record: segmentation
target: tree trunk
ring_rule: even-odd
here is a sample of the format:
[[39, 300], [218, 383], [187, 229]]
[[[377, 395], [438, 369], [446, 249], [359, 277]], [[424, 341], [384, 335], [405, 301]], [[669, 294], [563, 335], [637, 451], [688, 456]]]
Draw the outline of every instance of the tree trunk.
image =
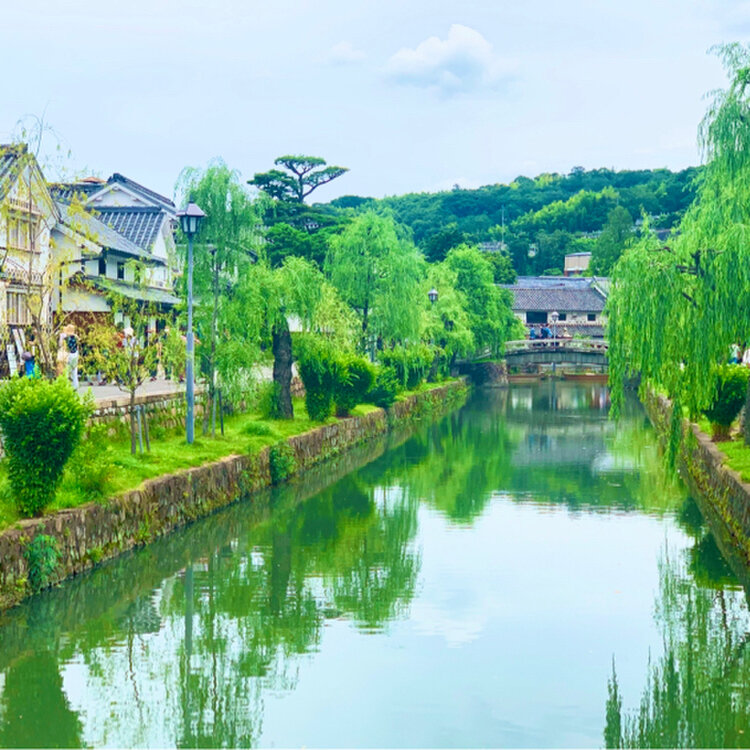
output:
[[273, 381], [276, 386], [276, 410], [278, 418], [290, 419], [294, 417], [291, 393], [292, 365], [292, 341], [291, 336], [286, 318], [282, 317], [280, 321], [275, 324], [272, 331], [272, 349], [274, 358], [273, 371]]
[[219, 286], [219, 269], [218, 262], [214, 253], [213, 298], [213, 305], [211, 325], [211, 352], [209, 392], [211, 413], [211, 435], [215, 438], [216, 430], [216, 347], [218, 308]]
[[136, 425], [135, 402], [135, 397], [136, 393], [135, 389], [130, 389], [130, 415], [131, 449], [131, 455], [136, 455], [137, 445], [137, 430]]

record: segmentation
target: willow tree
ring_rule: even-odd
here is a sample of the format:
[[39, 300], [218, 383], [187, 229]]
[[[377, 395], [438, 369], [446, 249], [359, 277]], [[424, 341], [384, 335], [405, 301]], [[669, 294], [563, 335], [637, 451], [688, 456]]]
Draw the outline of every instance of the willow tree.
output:
[[[212, 433], [215, 433], [217, 375], [219, 358], [224, 362], [223, 372], [230, 380], [242, 370], [243, 358], [235, 360], [236, 367], [231, 366], [232, 357], [237, 354], [237, 347], [218, 335], [222, 308], [233, 289], [246, 274], [260, 244], [259, 217], [251, 197], [235, 170], [231, 170], [222, 160], [215, 160], [204, 170], [189, 168], [183, 170], [178, 183], [178, 192], [198, 204], [206, 214], [194, 256], [194, 285], [196, 321], [199, 332], [199, 353], [208, 385], [209, 407], [211, 413]], [[220, 351], [224, 343], [229, 344]]]
[[275, 416], [282, 418], [294, 417], [291, 395], [293, 353], [290, 320], [299, 324], [300, 331], [327, 337], [340, 350], [352, 345], [354, 322], [350, 312], [315, 264], [302, 258], [288, 257], [280, 268], [273, 269], [265, 259], [247, 270], [227, 305], [224, 333], [231, 346], [240, 346], [242, 341], [247, 341], [249, 346], [255, 345], [258, 352], [271, 352], [273, 360], [274, 408]]
[[634, 247], [626, 251], [614, 269], [612, 291], [608, 302], [610, 375], [615, 409], [621, 403], [623, 382], [628, 373], [637, 373], [666, 389], [669, 395], [683, 402], [695, 414], [710, 404], [715, 391], [716, 365], [727, 360], [731, 343], [750, 343], [750, 320], [746, 312], [750, 304], [750, 103], [750, 47], [734, 43], [715, 49], [731, 81], [728, 89], [712, 92], [712, 101], [698, 131], [706, 167], [695, 200], [681, 222], [678, 233], [666, 248], [647, 232]]
[[[470, 326], [469, 316], [467, 310], [468, 304], [464, 294], [457, 289], [457, 274], [444, 263], [428, 265], [426, 277], [421, 285], [418, 297], [422, 302], [420, 329], [420, 339], [438, 347], [435, 363], [435, 370], [438, 364], [438, 358], [443, 357], [451, 364], [457, 357], [469, 355], [475, 348], [475, 338]], [[435, 302], [430, 301], [429, 292], [433, 288], [439, 293]]]
[[356, 217], [341, 234], [332, 237], [325, 265], [327, 273], [344, 300], [354, 309], [359, 317], [363, 347], [378, 337], [387, 342], [415, 341], [419, 336], [420, 302], [418, 295], [425, 265], [424, 260], [412, 242], [402, 236], [393, 218], [368, 211]]
[[445, 264], [456, 275], [456, 288], [462, 293], [465, 300], [469, 326], [473, 333], [476, 347], [482, 349], [489, 349], [493, 356], [502, 352], [504, 343], [513, 335], [517, 335], [518, 324], [512, 312], [510, 291], [495, 286], [492, 265], [477, 248], [463, 245], [450, 251], [446, 257]]

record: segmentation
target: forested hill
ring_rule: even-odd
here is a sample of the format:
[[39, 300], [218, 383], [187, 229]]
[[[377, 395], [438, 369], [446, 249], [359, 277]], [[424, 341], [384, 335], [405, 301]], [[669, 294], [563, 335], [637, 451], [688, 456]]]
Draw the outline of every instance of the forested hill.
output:
[[518, 274], [553, 274], [562, 272], [564, 254], [592, 250], [595, 273], [607, 273], [639, 225], [643, 214], [647, 214], [652, 228], [673, 228], [694, 198], [696, 178], [701, 168], [690, 167], [677, 173], [666, 169], [627, 171], [573, 169], [568, 175], [543, 174], [535, 178], [519, 177], [510, 184], [494, 184], [471, 190], [457, 188], [441, 193], [415, 193], [379, 199], [344, 196], [327, 205], [341, 209], [389, 208], [398, 222], [411, 228], [415, 242], [430, 260], [440, 261], [449, 249], [463, 242], [477, 243], [492, 242], [506, 249]]

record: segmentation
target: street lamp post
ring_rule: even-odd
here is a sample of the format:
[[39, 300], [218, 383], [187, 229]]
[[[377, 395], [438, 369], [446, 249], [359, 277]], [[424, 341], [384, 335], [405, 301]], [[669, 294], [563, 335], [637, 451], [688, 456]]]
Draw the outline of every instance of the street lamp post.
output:
[[[552, 346], [556, 349], [559, 345], [557, 338], [557, 324], [559, 317], [559, 313], [556, 311], [552, 311], [550, 315], [553, 325], [553, 339]], [[556, 374], [556, 362], [553, 361], [552, 366], [552, 372]]]
[[553, 325], [553, 339], [557, 339], [557, 323], [559, 319], [559, 313], [556, 311], [551, 311], [550, 315]]
[[433, 286], [428, 293], [428, 297], [431, 303], [433, 304], [437, 301], [438, 297], [438, 292]]
[[186, 343], [186, 438], [188, 444], [193, 444], [194, 438], [194, 343], [192, 319], [193, 315], [193, 238], [198, 233], [201, 224], [206, 215], [195, 203], [190, 202], [185, 210], [178, 213], [178, 215], [183, 233], [187, 236], [188, 242], [187, 273], [187, 297], [188, 313]]

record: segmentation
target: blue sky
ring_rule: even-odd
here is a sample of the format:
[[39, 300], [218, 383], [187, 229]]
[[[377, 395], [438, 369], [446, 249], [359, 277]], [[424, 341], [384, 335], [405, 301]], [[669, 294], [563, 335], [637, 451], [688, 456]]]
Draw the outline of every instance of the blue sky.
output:
[[275, 156], [286, 153], [315, 154], [352, 171], [314, 194], [324, 201], [341, 194], [382, 195], [502, 182], [547, 171], [568, 172], [572, 166], [628, 168], [659, 167], [681, 168], [699, 162], [695, 131], [706, 106], [704, 93], [725, 83], [718, 61], [706, 52], [713, 44], [750, 38], [750, 2], [694, 0], [522, 0], [275, 0], [261, 4], [253, 0], [129, 0], [121, 3], [28, 0], [3, 7], [3, 80], [0, 101], [0, 139], [9, 139], [21, 115], [43, 113], [70, 156], [63, 161], [70, 172], [108, 175], [116, 170], [170, 196], [182, 166], [201, 166], [218, 155], [246, 177], [270, 167]]

